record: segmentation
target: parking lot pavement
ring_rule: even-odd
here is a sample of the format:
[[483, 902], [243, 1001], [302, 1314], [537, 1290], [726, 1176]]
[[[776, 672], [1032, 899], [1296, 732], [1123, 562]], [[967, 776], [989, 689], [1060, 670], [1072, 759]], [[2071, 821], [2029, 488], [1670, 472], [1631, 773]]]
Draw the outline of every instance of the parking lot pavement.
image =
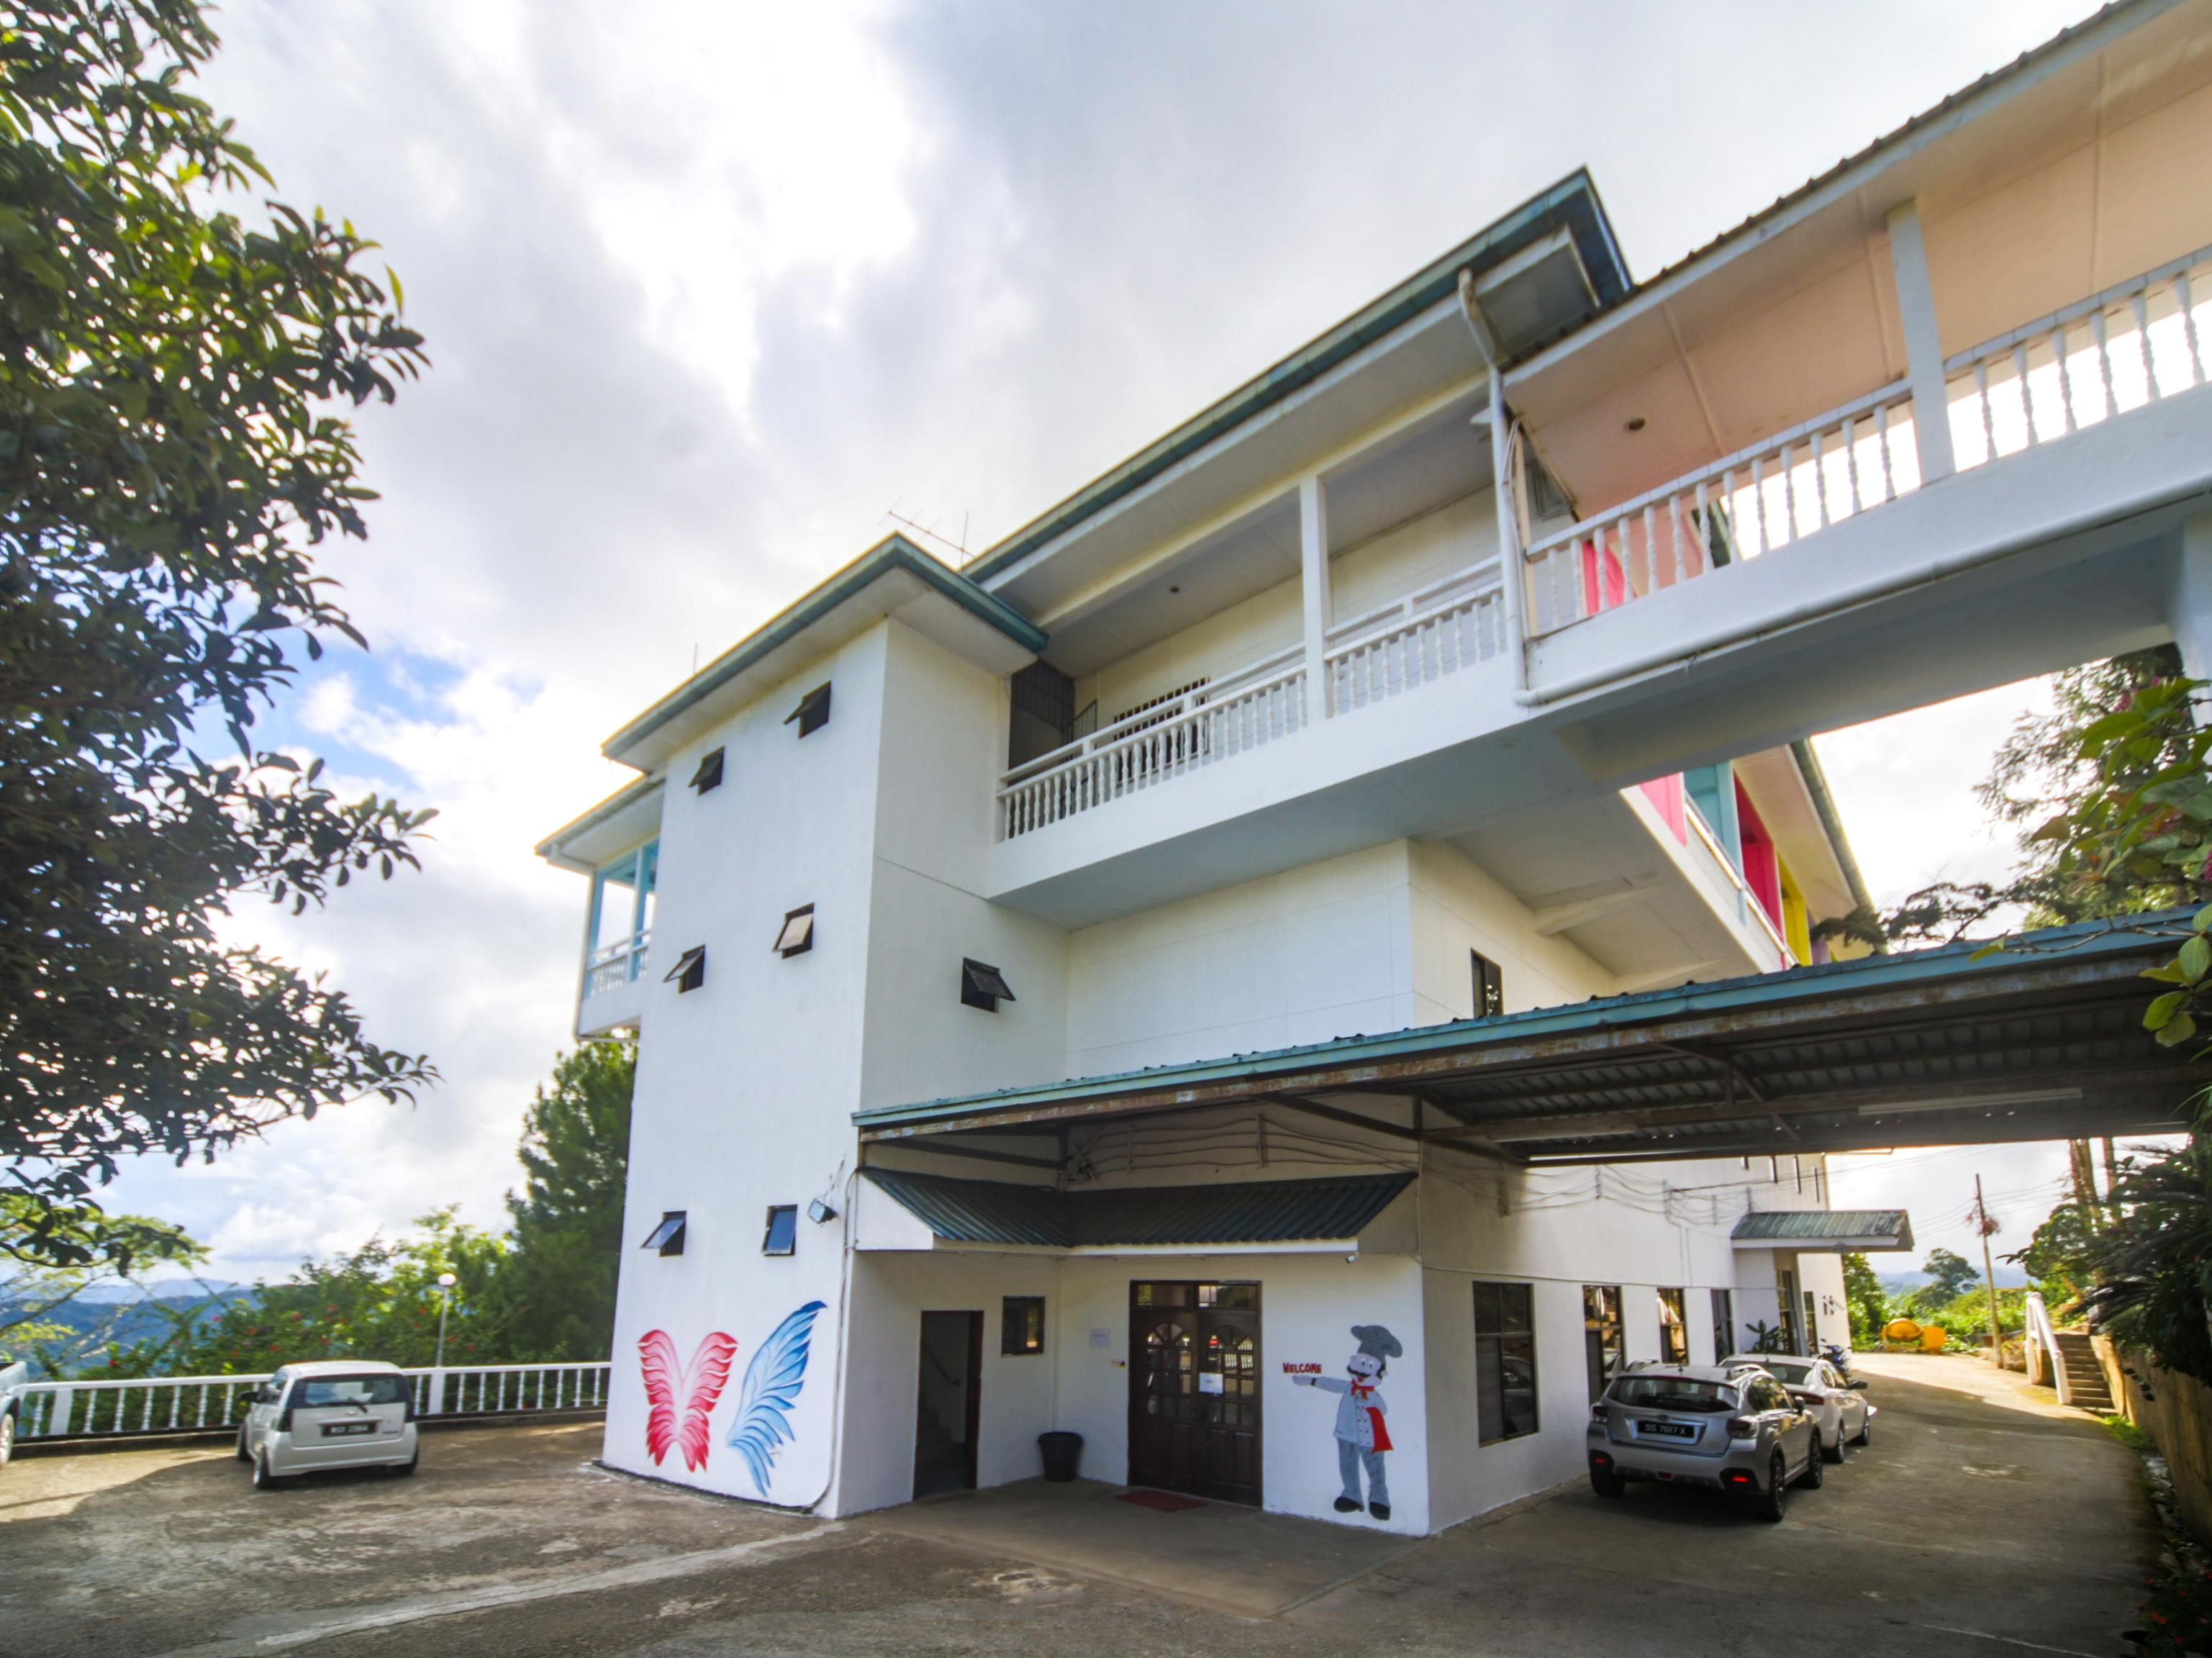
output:
[[[1259, 1639], [1272, 1654], [1746, 1655], [1807, 1643], [1880, 1655], [2117, 1654], [2152, 1538], [2136, 1460], [2091, 1422], [1972, 1359], [1875, 1358], [1875, 1440], [1772, 1527], [1692, 1491], [1644, 1486], [1608, 1503], [1578, 1486], [1511, 1515], [1430, 1539], [1332, 1590], [1263, 1620], [1159, 1592], [1122, 1536], [1094, 1570], [1066, 1537], [1048, 1551], [931, 1537], [927, 1507], [839, 1522], [750, 1508], [598, 1470], [596, 1424], [454, 1432], [428, 1438], [419, 1476], [329, 1475], [275, 1495], [255, 1495], [228, 1455], [198, 1448], [25, 1457], [0, 1475], [0, 1654], [57, 1658], [198, 1658], [303, 1651], [332, 1658], [744, 1654], [1249, 1654]], [[1163, 1560], [1176, 1555], [1181, 1515], [1162, 1515]]]

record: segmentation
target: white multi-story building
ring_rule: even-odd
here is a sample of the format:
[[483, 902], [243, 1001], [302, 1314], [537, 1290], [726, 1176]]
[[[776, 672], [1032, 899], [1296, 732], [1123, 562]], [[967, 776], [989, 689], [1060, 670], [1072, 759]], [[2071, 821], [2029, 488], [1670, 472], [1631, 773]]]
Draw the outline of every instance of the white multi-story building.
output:
[[1616, 1362], [1844, 1333], [1839, 1250], [1911, 1246], [1905, 1217], [1830, 1209], [1826, 1152], [2159, 1120], [2172, 1103], [2128, 1011], [2136, 961], [2100, 942], [2045, 966], [1937, 957], [1825, 962], [1808, 925], [1864, 897], [1807, 734], [2166, 638], [2201, 666], [2212, 611], [2212, 0], [2112, 9], [1936, 108], [1656, 278], [1632, 281], [1586, 175], [1548, 189], [957, 572], [896, 537], [866, 554], [617, 732], [605, 750], [641, 776], [541, 848], [592, 882], [578, 1034], [641, 1044], [607, 1461], [713, 1491], [836, 1514], [1035, 1475], [1041, 1432], [1080, 1432], [1085, 1474], [1418, 1534], [1577, 1473], [1591, 1388]]

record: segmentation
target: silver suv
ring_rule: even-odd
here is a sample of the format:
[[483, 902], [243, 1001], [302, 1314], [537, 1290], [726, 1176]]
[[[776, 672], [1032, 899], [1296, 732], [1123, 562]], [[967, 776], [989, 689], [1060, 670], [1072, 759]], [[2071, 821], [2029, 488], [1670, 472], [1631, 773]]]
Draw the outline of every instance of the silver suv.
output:
[[1722, 1366], [1648, 1366], [1617, 1376], [1593, 1408], [1587, 1438], [1590, 1484], [1599, 1497], [1618, 1497], [1628, 1481], [1644, 1479], [1716, 1487], [1742, 1496], [1762, 1519], [1783, 1519], [1788, 1486], [1796, 1481], [1817, 1489], [1825, 1473], [1815, 1420], [1775, 1377], [1759, 1369], [1738, 1363]]

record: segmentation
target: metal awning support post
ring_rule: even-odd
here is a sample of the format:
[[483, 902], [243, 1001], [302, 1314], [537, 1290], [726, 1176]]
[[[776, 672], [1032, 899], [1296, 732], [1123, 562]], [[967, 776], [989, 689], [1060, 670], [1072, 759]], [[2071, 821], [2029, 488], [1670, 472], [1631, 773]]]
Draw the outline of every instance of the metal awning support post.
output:
[[1304, 706], [1307, 727], [1316, 726], [1328, 717], [1327, 637], [1332, 617], [1326, 487], [1318, 474], [1309, 473], [1298, 480], [1305, 668]]

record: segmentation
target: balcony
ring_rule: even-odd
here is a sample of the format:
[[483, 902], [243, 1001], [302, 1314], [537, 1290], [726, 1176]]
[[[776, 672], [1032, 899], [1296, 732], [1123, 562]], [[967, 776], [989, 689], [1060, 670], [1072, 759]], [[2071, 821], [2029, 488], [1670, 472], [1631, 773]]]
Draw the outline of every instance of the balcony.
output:
[[[1539, 639], [1657, 593], [1814, 539], [1827, 530], [1923, 489], [1915, 400], [1909, 380], [1899, 380], [1534, 540], [1525, 554], [1530, 639]], [[2203, 249], [1951, 356], [1943, 364], [1945, 426], [1954, 467], [1960, 474], [2045, 448], [2082, 430], [2203, 387], [2207, 379], [2204, 330], [2212, 327], [2212, 248]]]

